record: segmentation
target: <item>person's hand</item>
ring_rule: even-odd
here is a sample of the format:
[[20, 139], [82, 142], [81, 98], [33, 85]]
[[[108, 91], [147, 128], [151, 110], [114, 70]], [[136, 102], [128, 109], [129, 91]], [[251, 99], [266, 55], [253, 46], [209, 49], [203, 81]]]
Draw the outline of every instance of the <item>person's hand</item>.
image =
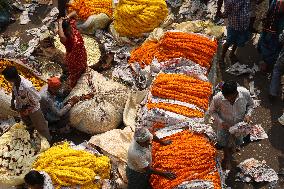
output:
[[69, 20], [70, 18], [68, 15], [64, 17], [63, 16], [63, 20]]
[[167, 141], [163, 141], [162, 144], [163, 145], [165, 146], [168, 145], [172, 144], [172, 141], [170, 140], [165, 140]]
[[251, 116], [247, 115], [246, 115], [244, 119], [244, 122], [249, 123], [252, 121], [251, 118]]
[[94, 94], [89, 94], [81, 96], [86, 100], [92, 99], [94, 96]]
[[65, 18], [61, 17], [58, 19], [58, 22], [61, 26], [63, 22], [63, 19]]
[[176, 179], [176, 175], [174, 173], [170, 172], [165, 172], [163, 176], [167, 179], [172, 180]]
[[221, 127], [224, 129], [229, 129], [230, 127], [230, 125], [224, 122], [225, 123], [222, 123]]

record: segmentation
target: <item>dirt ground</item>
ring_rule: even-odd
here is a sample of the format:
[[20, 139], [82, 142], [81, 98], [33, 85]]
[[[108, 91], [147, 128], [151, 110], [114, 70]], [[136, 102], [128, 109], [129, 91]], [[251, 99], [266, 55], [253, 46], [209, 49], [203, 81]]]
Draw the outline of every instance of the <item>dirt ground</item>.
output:
[[[264, 189], [269, 188], [267, 184], [247, 184], [240, 182], [235, 182], [235, 175], [236, 171], [235, 166], [244, 160], [252, 157], [259, 160], [265, 160], [269, 166], [270, 166], [277, 172], [284, 168], [284, 126], [281, 126], [276, 119], [282, 115], [283, 100], [279, 99], [276, 103], [271, 103], [268, 99], [268, 91], [269, 81], [268, 76], [261, 73], [257, 73], [252, 80], [255, 81], [255, 87], [261, 91], [259, 98], [261, 101], [261, 106], [256, 109], [253, 115], [253, 121], [256, 123], [260, 123], [268, 134], [269, 138], [264, 140], [246, 144], [238, 154], [234, 154], [235, 160], [234, 166], [229, 175], [227, 182], [228, 186], [234, 189]], [[4, 35], [21, 36], [21, 38], [24, 42], [28, 42], [29, 38], [25, 33], [26, 30], [32, 28], [41, 26], [41, 21], [52, 8], [45, 6], [41, 6], [31, 18], [32, 21], [27, 25], [19, 25], [17, 21], [9, 26], [5, 32], [0, 35]], [[261, 59], [252, 41], [245, 47], [238, 50], [237, 55], [241, 63], [251, 65], [254, 63], [258, 63]], [[71, 140], [78, 143], [88, 140], [91, 136], [73, 130], [72, 133], [67, 135], [60, 135], [54, 136], [55, 141], [59, 141], [63, 139]], [[218, 80], [235, 79], [242, 85], [248, 87], [249, 79], [248, 75], [238, 76], [238, 77], [228, 74], [223, 70], [219, 70], [218, 74], [219, 76]], [[278, 184], [276, 188], [280, 189], [284, 189], [284, 181], [283, 176], [280, 175]]]

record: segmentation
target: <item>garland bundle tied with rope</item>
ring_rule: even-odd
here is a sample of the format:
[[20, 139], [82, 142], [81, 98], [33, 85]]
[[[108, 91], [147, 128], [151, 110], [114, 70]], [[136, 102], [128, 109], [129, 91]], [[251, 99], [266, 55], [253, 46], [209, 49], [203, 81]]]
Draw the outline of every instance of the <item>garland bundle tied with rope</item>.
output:
[[201, 118], [204, 117], [204, 112], [207, 110], [209, 102], [209, 98], [212, 93], [212, 87], [210, 83], [182, 74], [159, 74], [153, 83], [151, 90], [151, 94], [155, 97], [174, 100], [191, 104], [197, 108], [191, 108], [177, 104], [166, 103], [162, 102], [158, 103], [154, 103], [150, 101], [146, 104], [149, 109], [157, 108], [183, 115], [189, 117], [197, 117]]
[[86, 20], [89, 16], [93, 15], [97, 15], [101, 13], [107, 14], [109, 18], [112, 18], [112, 9], [113, 5], [112, 4], [112, 0], [73, 0], [69, 5], [69, 12], [76, 11], [78, 15], [81, 19]]
[[200, 134], [194, 134], [187, 130], [178, 133], [170, 136], [164, 140], [171, 140], [173, 144], [166, 146], [161, 145], [158, 143], [153, 143], [152, 153], [153, 161], [153, 168], [160, 170], [166, 170], [174, 172], [177, 176], [177, 178], [173, 180], [169, 180], [164, 178], [160, 176], [154, 175], [151, 176], [151, 184], [154, 189], [170, 189], [174, 188], [178, 186], [185, 181], [201, 180], [213, 182], [214, 188], [217, 189], [221, 189], [221, 185], [220, 176], [216, 168], [216, 164], [215, 160], [216, 156], [216, 150], [213, 144], [210, 143], [206, 137]]
[[40, 156], [38, 160], [33, 164], [33, 168], [39, 171], [44, 171], [49, 174], [53, 182], [57, 188], [61, 188], [63, 185], [68, 187], [73, 186], [80, 185], [81, 189], [97, 189], [102, 188], [100, 184], [95, 182], [96, 176], [98, 176], [102, 179], [110, 179], [110, 160], [107, 156], [102, 156], [98, 157], [88, 152], [81, 150], [76, 150], [70, 147], [70, 143], [66, 142], [62, 144], [54, 146], [42, 154]]
[[131, 52], [131, 56], [129, 62], [130, 63], [135, 63], [135, 62], [139, 63], [142, 68], [146, 66], [151, 64], [153, 59], [157, 58], [159, 62], [163, 62], [171, 59], [178, 58], [182, 58], [180, 57], [186, 58], [206, 68], [210, 68], [212, 60], [214, 56], [217, 49], [217, 42], [207, 37], [197, 34], [192, 34], [180, 32], [166, 32], [159, 42], [149, 41], [143, 44], [143, 45]]
[[118, 4], [114, 13], [114, 20], [115, 18], [114, 25], [115, 29], [121, 36], [125, 36], [134, 37], [140, 36], [144, 33], [150, 32], [161, 24], [167, 16], [168, 14], [167, 4], [166, 4], [165, 0], [120, 0]]

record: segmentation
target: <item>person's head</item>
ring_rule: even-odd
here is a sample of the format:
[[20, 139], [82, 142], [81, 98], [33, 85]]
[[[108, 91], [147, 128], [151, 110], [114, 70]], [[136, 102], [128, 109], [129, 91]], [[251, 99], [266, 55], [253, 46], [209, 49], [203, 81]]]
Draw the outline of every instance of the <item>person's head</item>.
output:
[[147, 128], [141, 127], [142, 128], [137, 128], [134, 133], [134, 140], [141, 146], [146, 148], [150, 146], [152, 141], [153, 137], [149, 130]]
[[222, 93], [223, 95], [229, 102], [234, 103], [238, 95], [237, 87], [237, 83], [234, 81], [227, 81], [223, 84], [222, 89]]
[[11, 83], [15, 83], [16, 81], [20, 80], [20, 77], [18, 72], [16, 68], [17, 67], [11, 66], [6, 67], [2, 72], [2, 76], [3, 75], [5, 79]]
[[30, 189], [43, 189], [44, 181], [44, 176], [40, 173], [37, 171], [33, 170], [31, 171], [25, 175], [24, 179], [26, 184], [27, 184]]
[[61, 83], [60, 78], [56, 77], [51, 77], [53, 78], [49, 78], [48, 81], [48, 90], [52, 95], [56, 95], [61, 86]]
[[68, 20], [63, 20], [62, 25], [63, 31], [66, 37], [68, 38], [72, 37], [72, 29]]

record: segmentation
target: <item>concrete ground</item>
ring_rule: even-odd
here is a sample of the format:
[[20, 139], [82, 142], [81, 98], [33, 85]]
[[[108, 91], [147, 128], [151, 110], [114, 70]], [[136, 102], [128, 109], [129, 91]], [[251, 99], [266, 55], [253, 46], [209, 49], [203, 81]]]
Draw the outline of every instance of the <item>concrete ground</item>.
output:
[[[261, 92], [259, 98], [261, 101], [261, 106], [257, 108], [253, 116], [253, 121], [256, 123], [260, 123], [268, 134], [269, 138], [267, 139], [251, 143], [244, 146], [240, 152], [234, 155], [236, 161], [227, 181], [228, 186], [234, 189], [264, 189], [269, 188], [267, 184], [245, 184], [241, 182], [235, 182], [236, 165], [244, 160], [252, 157], [259, 160], [265, 160], [269, 166], [278, 172], [280, 170], [284, 167], [284, 126], [282, 126], [277, 122], [277, 118], [281, 116], [282, 114], [283, 101], [279, 99], [276, 103], [271, 103], [268, 99], [268, 91], [269, 81], [268, 76], [258, 72], [254, 77], [255, 85]], [[37, 27], [41, 24], [41, 20], [48, 14], [51, 8], [46, 6], [41, 6], [31, 19], [32, 21], [27, 25], [19, 25], [18, 22], [10, 25], [5, 32], [0, 35], [4, 35], [21, 36], [23, 41], [28, 42], [29, 38], [25, 34], [25, 30], [30, 28]], [[242, 49], [238, 50], [237, 55], [241, 63], [250, 65], [254, 63], [258, 63], [260, 61], [260, 57], [254, 45], [250, 42], [247, 46]], [[72, 133], [67, 135], [60, 135], [54, 136], [55, 140], [59, 141], [64, 138], [74, 141], [75, 143], [79, 143], [90, 138], [90, 136], [81, 133], [77, 131], [72, 131]], [[249, 79], [248, 75], [238, 76], [238, 77], [225, 73], [224, 70], [219, 70], [219, 80], [234, 79], [238, 81], [242, 85], [248, 87]], [[276, 188], [280, 189], [284, 189], [284, 180], [281, 175], [278, 184]]]

